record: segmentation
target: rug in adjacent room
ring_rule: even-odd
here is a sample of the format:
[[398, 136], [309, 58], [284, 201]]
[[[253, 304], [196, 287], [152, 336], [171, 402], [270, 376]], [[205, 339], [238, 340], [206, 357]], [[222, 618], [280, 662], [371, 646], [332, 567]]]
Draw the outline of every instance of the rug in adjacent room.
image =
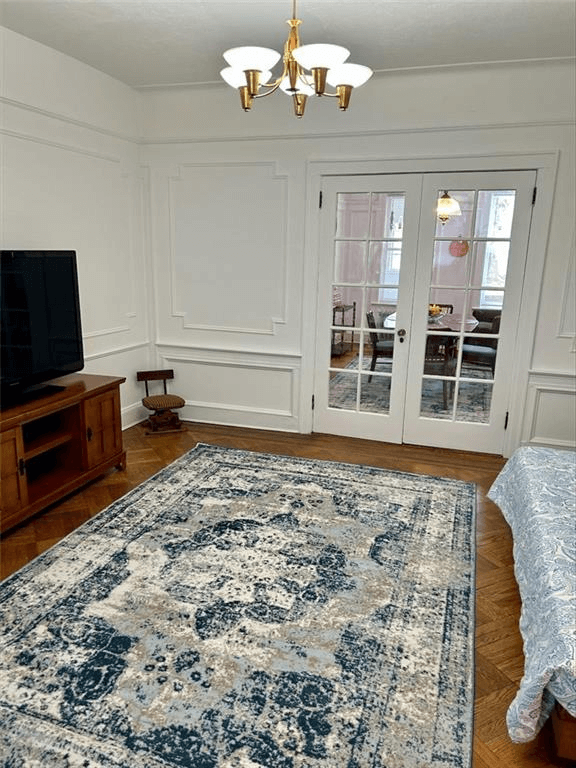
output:
[[[420, 415], [430, 418], [451, 420], [453, 416], [456, 421], [488, 423], [490, 419], [492, 384], [490, 371], [475, 366], [462, 364], [461, 377], [470, 377], [459, 382], [456, 409], [453, 415], [452, 394], [449, 399], [448, 408], [444, 409], [443, 383], [441, 379], [427, 378], [423, 380], [420, 404]], [[374, 376], [370, 378], [370, 358], [364, 357], [363, 362], [363, 370], [359, 411], [369, 413], [388, 413], [390, 409], [390, 378]], [[329, 388], [329, 408], [356, 410], [358, 357], [354, 357], [343, 369], [331, 373]], [[391, 373], [392, 365], [390, 360], [378, 360], [375, 368], [376, 372]]]
[[474, 536], [475, 490], [473, 484], [356, 465], [292, 458], [200, 445], [115, 503], [0, 585], [0, 752], [5, 766], [63, 766], [91, 768], [408, 768], [469, 768], [471, 761]]

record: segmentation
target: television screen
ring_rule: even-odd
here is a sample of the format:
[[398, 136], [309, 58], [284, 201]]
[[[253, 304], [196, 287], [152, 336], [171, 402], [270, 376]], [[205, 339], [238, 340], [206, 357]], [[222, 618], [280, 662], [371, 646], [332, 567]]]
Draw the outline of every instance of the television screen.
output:
[[83, 369], [84, 363], [75, 251], [0, 251], [0, 274], [1, 332], [0, 371], [3, 402], [23, 394], [30, 388], [54, 378]]

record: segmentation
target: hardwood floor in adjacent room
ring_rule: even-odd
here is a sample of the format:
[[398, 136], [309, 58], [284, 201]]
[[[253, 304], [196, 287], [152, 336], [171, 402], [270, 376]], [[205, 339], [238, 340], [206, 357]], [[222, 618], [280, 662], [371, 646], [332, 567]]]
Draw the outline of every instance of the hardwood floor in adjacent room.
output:
[[478, 489], [476, 607], [476, 672], [474, 740], [474, 768], [543, 768], [555, 764], [549, 753], [550, 731], [548, 725], [534, 742], [523, 745], [512, 744], [508, 737], [505, 722], [506, 710], [517, 689], [523, 670], [522, 642], [518, 629], [520, 602], [513, 570], [511, 533], [498, 508], [484, 496], [504, 463], [504, 459], [488, 455], [414, 446], [398, 445], [318, 434], [306, 435], [188, 423], [182, 433], [147, 436], [141, 424], [122, 433], [127, 454], [127, 469], [122, 472], [114, 471], [10, 532], [5, 534], [1, 542], [0, 577], [4, 578], [53, 545], [85, 521], [199, 442], [263, 452], [364, 464], [404, 471], [455, 478], [475, 483]]

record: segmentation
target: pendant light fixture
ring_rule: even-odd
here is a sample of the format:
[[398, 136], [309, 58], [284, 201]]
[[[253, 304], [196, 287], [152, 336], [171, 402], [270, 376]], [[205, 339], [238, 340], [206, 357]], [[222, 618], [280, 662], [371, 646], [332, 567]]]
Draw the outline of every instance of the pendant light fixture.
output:
[[[308, 97], [312, 95], [336, 97], [341, 111], [347, 110], [353, 88], [363, 85], [374, 73], [366, 66], [345, 62], [350, 52], [341, 46], [329, 44], [312, 44], [301, 46], [298, 28], [302, 21], [296, 17], [296, 0], [293, 0], [292, 18], [287, 21], [290, 30], [284, 49], [282, 73], [273, 80], [271, 70], [282, 56], [272, 49], [254, 46], [240, 47], [229, 49], [223, 55], [229, 66], [221, 71], [222, 78], [231, 86], [239, 90], [242, 109], [250, 111], [254, 99], [270, 95], [279, 89], [292, 96], [294, 113], [299, 118], [303, 116]], [[327, 92], [326, 83], [334, 88], [335, 92]]]
[[437, 217], [442, 224], [443, 225], [453, 216], [461, 215], [461, 209], [457, 200], [450, 196], [447, 190], [445, 190], [443, 195], [437, 199]]

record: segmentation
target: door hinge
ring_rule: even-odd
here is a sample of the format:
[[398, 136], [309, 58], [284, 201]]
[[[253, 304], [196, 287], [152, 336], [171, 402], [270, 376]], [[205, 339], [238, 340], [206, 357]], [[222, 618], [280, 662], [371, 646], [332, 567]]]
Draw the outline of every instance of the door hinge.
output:
[[322, 208], [323, 198], [323, 193], [321, 190], [319, 193], [319, 206], [320, 210]]
[[24, 459], [20, 458], [18, 462], [18, 469], [20, 476], [24, 476], [26, 472], [26, 464]]
[[504, 430], [506, 430], [508, 425], [509, 417], [509, 412], [506, 412], [504, 428]]
[[313, 394], [312, 399], [312, 410], [314, 410], [315, 406], [315, 397]]
[[537, 194], [537, 187], [535, 187], [533, 188], [532, 205], [534, 205], [536, 200]]

